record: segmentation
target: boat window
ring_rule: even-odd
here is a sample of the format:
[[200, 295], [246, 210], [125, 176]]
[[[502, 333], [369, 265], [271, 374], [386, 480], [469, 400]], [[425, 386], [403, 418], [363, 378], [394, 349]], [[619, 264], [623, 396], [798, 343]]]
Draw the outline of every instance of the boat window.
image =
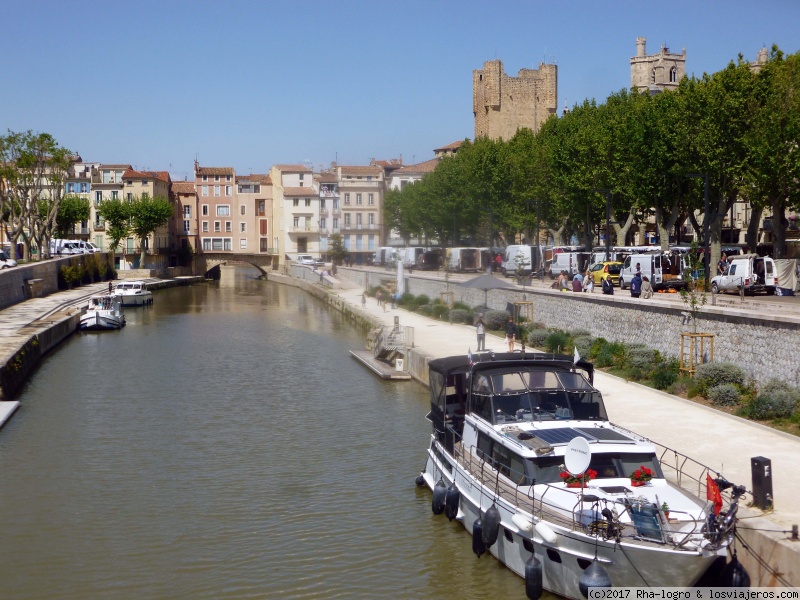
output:
[[529, 393], [518, 394], [496, 395], [492, 397], [493, 407], [493, 421], [495, 424], [521, 421], [526, 420], [532, 420], [532, 412], [530, 396]]
[[431, 403], [443, 410], [445, 401], [445, 376], [441, 373], [434, 371], [430, 371], [429, 376], [429, 390]]
[[534, 370], [523, 373], [522, 374], [529, 389], [554, 388], [560, 388], [561, 386], [554, 371]]
[[473, 394], [472, 397], [472, 402], [471, 411], [491, 424], [493, 422], [492, 413], [492, 405], [491, 398], [485, 395]]
[[478, 456], [490, 464], [516, 485], [530, 485], [530, 479], [526, 470], [526, 460], [501, 443], [494, 440], [485, 434], [479, 433], [477, 446]]
[[641, 466], [644, 466], [654, 471], [655, 477], [659, 478], [663, 478], [663, 473], [655, 454], [620, 454], [619, 459], [623, 477], [627, 477]]
[[592, 387], [581, 374], [570, 372], [559, 372], [558, 376], [564, 388], [570, 390], [580, 390], [582, 389], [591, 390]]
[[484, 394], [489, 394], [491, 391], [489, 380], [485, 375], [478, 375], [474, 380], [473, 387], [473, 391], [477, 393]]
[[554, 456], [552, 457], [534, 458], [527, 459], [527, 473], [537, 484], [542, 483], [547, 483], [549, 484], [561, 482], [560, 473], [564, 461], [563, 457]]
[[527, 387], [526, 383], [521, 376], [522, 374], [518, 372], [511, 372], [513, 373], [496, 374], [492, 376], [492, 388], [495, 393], [514, 391], [527, 391]]
[[607, 416], [601, 394], [598, 392], [567, 392], [574, 419], [591, 420], [607, 420]]

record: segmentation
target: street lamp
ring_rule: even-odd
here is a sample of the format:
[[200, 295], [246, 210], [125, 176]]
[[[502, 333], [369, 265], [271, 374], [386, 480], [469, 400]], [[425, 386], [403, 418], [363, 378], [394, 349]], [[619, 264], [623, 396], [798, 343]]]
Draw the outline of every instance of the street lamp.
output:
[[609, 189], [592, 189], [593, 192], [604, 194], [606, 199], [606, 255], [605, 260], [610, 261], [611, 248], [610, 225], [612, 224], [611, 217], [611, 205], [610, 200], [611, 194]]
[[707, 173], [699, 174], [686, 174], [686, 178], [702, 178], [704, 183], [704, 217], [703, 224], [704, 272], [704, 291], [708, 291], [709, 287], [710, 267], [709, 229], [710, 224], [709, 219], [709, 213], [710, 209], [709, 202], [709, 182]]

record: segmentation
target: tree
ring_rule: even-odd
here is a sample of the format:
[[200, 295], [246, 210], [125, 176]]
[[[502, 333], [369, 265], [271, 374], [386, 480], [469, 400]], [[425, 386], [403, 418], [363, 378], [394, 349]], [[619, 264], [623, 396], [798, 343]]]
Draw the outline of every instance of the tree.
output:
[[151, 198], [147, 195], [130, 200], [130, 230], [140, 241], [141, 256], [139, 265], [144, 266], [146, 254], [148, 237], [160, 227], [166, 224], [173, 215], [173, 207], [169, 200], [159, 196]]
[[109, 250], [115, 252], [121, 240], [127, 236], [130, 228], [131, 207], [130, 203], [117, 199], [109, 199], [101, 201], [97, 208], [97, 212], [102, 216], [105, 221], [106, 227], [106, 233], [109, 239]]
[[9, 132], [7, 136], [0, 136], [0, 217], [5, 235], [15, 245], [21, 238], [24, 244], [23, 258], [28, 259], [35, 245], [41, 250], [38, 254], [39, 258], [48, 251], [48, 243], [55, 228], [56, 219], [64, 194], [66, 174], [73, 161], [71, 151], [61, 147], [51, 135], [45, 133], [35, 134], [29, 130], [23, 133]]
[[72, 194], [68, 194], [62, 199], [56, 219], [55, 233], [57, 238], [67, 238], [71, 236], [75, 224], [88, 220], [90, 216], [90, 204], [88, 199]]
[[342, 234], [336, 233], [329, 236], [329, 254], [334, 265], [341, 266], [348, 253], [345, 247]]

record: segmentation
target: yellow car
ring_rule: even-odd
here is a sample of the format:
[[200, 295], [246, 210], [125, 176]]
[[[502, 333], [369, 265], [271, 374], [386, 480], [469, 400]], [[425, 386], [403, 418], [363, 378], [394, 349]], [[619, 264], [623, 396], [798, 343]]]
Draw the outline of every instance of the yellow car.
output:
[[615, 286], [619, 286], [619, 279], [622, 263], [614, 261], [607, 262], [601, 262], [594, 264], [591, 268], [590, 273], [593, 279], [595, 286], [599, 286], [606, 277], [610, 275], [612, 282]]

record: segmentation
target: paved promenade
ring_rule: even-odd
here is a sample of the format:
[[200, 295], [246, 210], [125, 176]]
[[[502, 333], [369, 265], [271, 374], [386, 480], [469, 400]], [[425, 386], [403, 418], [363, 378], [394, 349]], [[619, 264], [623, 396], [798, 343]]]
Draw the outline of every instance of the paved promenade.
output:
[[[694, 458], [721, 472], [731, 481], [751, 487], [750, 457], [763, 456], [771, 459], [775, 475], [773, 482], [776, 509], [768, 517], [782, 528], [790, 529], [792, 523], [800, 523], [800, 477], [795, 476], [800, 458], [800, 438], [774, 430], [740, 418], [598, 371], [595, 378], [596, 387], [601, 390], [612, 421]], [[395, 316], [399, 316], [401, 325], [414, 327], [414, 346], [434, 358], [466, 353], [477, 348], [477, 341], [474, 327], [437, 321], [399, 308], [391, 309], [387, 302], [386, 311], [372, 298], [368, 298], [365, 311], [373, 318], [388, 326], [393, 325]], [[351, 305], [361, 311], [361, 289], [334, 291]], [[503, 351], [507, 348], [504, 338], [487, 334], [486, 346], [488, 350]], [[762, 511], [754, 510], [749, 514], [760, 515]]]

